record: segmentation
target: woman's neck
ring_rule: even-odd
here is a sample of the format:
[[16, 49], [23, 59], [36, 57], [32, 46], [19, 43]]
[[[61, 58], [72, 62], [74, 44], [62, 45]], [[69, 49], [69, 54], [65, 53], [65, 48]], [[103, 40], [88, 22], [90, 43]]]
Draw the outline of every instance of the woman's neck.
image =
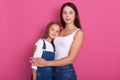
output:
[[70, 24], [66, 24], [65, 29], [66, 30], [71, 30], [76, 28], [76, 26], [72, 23]]

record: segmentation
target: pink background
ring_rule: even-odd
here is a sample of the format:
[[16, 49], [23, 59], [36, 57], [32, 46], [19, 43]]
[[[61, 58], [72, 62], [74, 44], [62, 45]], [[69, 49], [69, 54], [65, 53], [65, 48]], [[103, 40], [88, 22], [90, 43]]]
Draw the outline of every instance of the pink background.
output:
[[70, 1], [71, 1], [76, 4], [77, 8], [78, 8], [81, 22], [85, 35], [85, 40], [82, 48], [74, 64], [77, 72], [78, 78], [78, 80], [120, 80], [120, 0], [53, 0], [55, 1], [49, 0], [0, 0], [0, 80], [30, 80], [31, 70], [29, 60], [30, 56], [32, 56], [32, 49], [35, 42], [37, 40], [41, 37], [45, 28], [47, 23], [52, 20], [59, 20], [59, 13], [61, 5], [65, 2]]

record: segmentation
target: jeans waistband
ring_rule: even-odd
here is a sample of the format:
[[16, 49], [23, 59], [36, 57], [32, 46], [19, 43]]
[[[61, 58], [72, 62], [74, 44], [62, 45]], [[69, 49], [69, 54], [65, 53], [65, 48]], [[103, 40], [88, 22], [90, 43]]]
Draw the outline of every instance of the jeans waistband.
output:
[[66, 68], [73, 67], [73, 64], [68, 64], [70, 65], [60, 66], [54, 67], [57, 68]]

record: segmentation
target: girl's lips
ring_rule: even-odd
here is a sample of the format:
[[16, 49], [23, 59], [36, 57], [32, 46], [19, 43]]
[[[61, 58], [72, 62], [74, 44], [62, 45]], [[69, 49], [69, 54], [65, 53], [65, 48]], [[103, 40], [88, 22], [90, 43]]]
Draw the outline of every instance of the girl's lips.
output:
[[55, 35], [51, 35], [54, 36], [55, 38]]

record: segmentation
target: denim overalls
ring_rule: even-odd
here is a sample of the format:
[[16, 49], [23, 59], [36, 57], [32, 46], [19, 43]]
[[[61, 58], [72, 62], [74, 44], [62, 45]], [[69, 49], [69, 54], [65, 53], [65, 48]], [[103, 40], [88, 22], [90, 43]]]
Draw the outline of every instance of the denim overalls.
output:
[[[53, 67], [49, 66], [50, 67], [38, 67], [37, 72], [37, 80], [53, 80]], [[46, 60], [51, 61], [49, 60], [54, 60], [55, 54], [54, 52], [46, 51], [45, 48], [46, 50], [46, 45], [44, 39], [43, 42], [43, 49], [42, 58], [44, 58]], [[54, 49], [54, 46], [53, 47]]]

